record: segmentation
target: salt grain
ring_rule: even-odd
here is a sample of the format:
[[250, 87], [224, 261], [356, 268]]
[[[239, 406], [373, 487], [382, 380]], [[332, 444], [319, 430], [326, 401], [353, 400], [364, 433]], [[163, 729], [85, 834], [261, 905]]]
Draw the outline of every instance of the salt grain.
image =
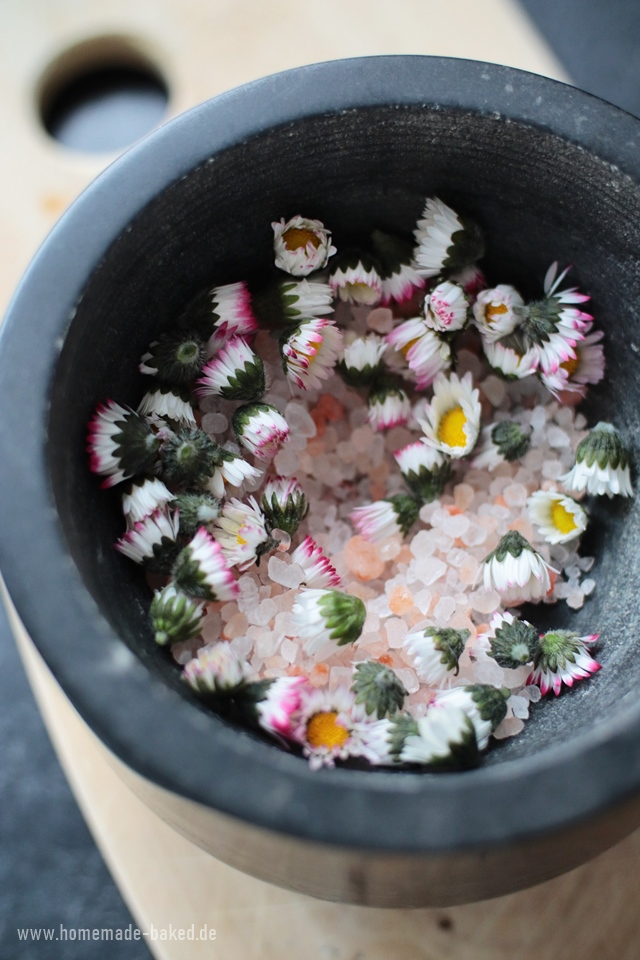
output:
[[389, 646], [392, 649], [396, 649], [402, 646], [404, 638], [408, 631], [408, 627], [404, 620], [397, 618], [393, 618], [385, 622], [385, 628]]

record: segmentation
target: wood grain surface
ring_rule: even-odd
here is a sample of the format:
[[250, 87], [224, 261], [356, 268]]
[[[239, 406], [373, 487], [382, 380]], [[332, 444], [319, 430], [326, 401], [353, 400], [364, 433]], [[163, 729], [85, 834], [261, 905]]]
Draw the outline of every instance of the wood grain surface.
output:
[[[391, 53], [438, 54], [494, 61], [565, 79], [563, 71], [512, 0], [330, 0], [315, 4], [289, 0], [52, 0], [0, 0], [0, 94], [4, 119], [0, 169], [0, 302], [3, 308], [35, 249], [64, 209], [113, 157], [72, 152], [49, 138], [39, 120], [40, 101], [62, 76], [82, 64], [98, 63], [106, 54], [145, 59], [159, 69], [170, 87], [169, 116], [241, 82], [304, 63], [349, 56]], [[385, 911], [323, 903], [278, 889], [238, 873], [194, 847], [146, 809], [120, 780], [110, 757], [69, 704], [12, 614], [29, 677], [56, 750], [82, 811], [110, 869], [141, 929], [216, 928], [216, 942], [147, 941], [155, 956], [164, 960], [196, 960], [213, 957], [235, 960], [529, 960], [636, 960], [640, 949], [640, 919], [634, 885], [640, 851], [640, 834], [571, 874], [534, 889], [494, 901], [444, 910]]]

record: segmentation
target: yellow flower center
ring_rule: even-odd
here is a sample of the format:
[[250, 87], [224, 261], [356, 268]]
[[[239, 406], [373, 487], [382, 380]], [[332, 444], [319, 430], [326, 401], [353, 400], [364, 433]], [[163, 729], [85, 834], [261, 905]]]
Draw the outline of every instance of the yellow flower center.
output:
[[349, 731], [343, 726], [337, 722], [338, 715], [337, 711], [323, 711], [312, 716], [308, 722], [306, 730], [306, 738], [309, 745], [314, 748], [323, 747], [328, 749], [339, 748], [343, 746], [349, 737]]
[[455, 406], [446, 412], [443, 416], [440, 422], [437, 435], [440, 442], [454, 448], [467, 446], [467, 437], [464, 431], [464, 428], [467, 422], [467, 418], [461, 406]]
[[400, 351], [406, 359], [408, 353], [413, 346], [418, 342], [419, 338], [415, 338], [400, 348]]
[[236, 537], [237, 543], [239, 545], [243, 546], [247, 545], [248, 541], [245, 539], [238, 533]]
[[566, 534], [573, 532], [578, 526], [572, 513], [564, 507], [561, 502], [555, 501], [551, 508], [551, 518], [554, 525], [561, 533]]
[[320, 239], [311, 230], [296, 228], [289, 228], [282, 236], [283, 241], [287, 249], [291, 251], [295, 251], [301, 248], [305, 249], [308, 244], [312, 244], [315, 249], [318, 249], [320, 245]]
[[577, 354], [575, 358], [570, 358], [560, 364], [561, 368], [565, 370], [570, 378], [574, 375], [578, 368], [579, 364], [579, 359]]
[[492, 326], [495, 321], [502, 315], [508, 312], [508, 307], [503, 304], [499, 304], [489, 303], [485, 308], [485, 320], [488, 326]]

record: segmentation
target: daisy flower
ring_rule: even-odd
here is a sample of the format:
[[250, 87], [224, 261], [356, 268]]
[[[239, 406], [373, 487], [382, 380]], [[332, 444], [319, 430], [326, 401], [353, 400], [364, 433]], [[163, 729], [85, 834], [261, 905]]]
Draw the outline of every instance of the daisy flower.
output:
[[387, 346], [385, 339], [373, 333], [363, 337], [355, 337], [344, 343], [338, 369], [345, 382], [351, 386], [358, 387], [370, 386], [379, 373], [382, 367], [382, 358]]
[[516, 333], [500, 340], [492, 341], [482, 338], [482, 347], [486, 358], [491, 367], [508, 380], [522, 379], [536, 373], [539, 367], [540, 357], [537, 349]]
[[505, 420], [483, 428], [480, 440], [472, 464], [473, 469], [487, 469], [491, 472], [504, 462], [513, 462], [523, 457], [529, 449], [532, 430], [526, 430], [516, 421]]
[[330, 376], [335, 366], [342, 347], [342, 335], [333, 321], [325, 318], [304, 319], [294, 330], [287, 329], [280, 340], [280, 350], [285, 374], [291, 383], [299, 389], [305, 390], [319, 388], [324, 380]]
[[277, 453], [280, 448], [289, 438], [289, 427], [285, 419], [274, 406], [263, 403], [255, 403], [237, 408], [232, 418], [232, 427], [239, 443], [246, 449], [260, 459], [265, 460], [272, 459]]
[[303, 689], [307, 683], [307, 678], [302, 676], [290, 677], [286, 676], [275, 679], [268, 680], [264, 697], [256, 703], [257, 718], [260, 726], [270, 734], [292, 738], [294, 729], [294, 718], [300, 709]]
[[527, 505], [530, 518], [539, 529], [541, 536], [548, 542], [552, 544], [564, 543], [572, 540], [584, 532], [586, 528], [588, 518], [585, 509], [578, 503], [570, 497], [554, 491], [538, 490], [528, 498]]
[[374, 230], [371, 236], [372, 246], [380, 265], [380, 275], [382, 282], [382, 304], [386, 305], [393, 299], [397, 304], [410, 300], [415, 293], [425, 287], [425, 281], [416, 270], [413, 261], [413, 245], [398, 237], [379, 230]]
[[195, 658], [187, 663], [182, 674], [184, 680], [199, 694], [228, 695], [236, 692], [252, 678], [251, 666], [239, 658], [229, 643], [221, 641], [200, 650]]
[[495, 550], [486, 556], [483, 561], [483, 582], [486, 590], [495, 589], [501, 596], [502, 603], [507, 606], [517, 602], [539, 600], [546, 596], [551, 588], [549, 571], [554, 570], [533, 548], [525, 538], [517, 531], [510, 531], [503, 536]]
[[185, 428], [175, 431], [163, 444], [161, 450], [162, 477], [169, 483], [180, 486], [206, 485], [214, 473], [219, 463], [222, 449], [200, 428]]
[[155, 341], [151, 343], [146, 353], [142, 356], [138, 369], [143, 374], [154, 376], [163, 383], [178, 386], [188, 385], [199, 376], [205, 357], [205, 343], [194, 331], [180, 330], [174, 333], [164, 334]]
[[489, 644], [490, 656], [502, 667], [509, 669], [515, 669], [532, 662], [538, 646], [538, 632], [534, 626], [525, 620], [518, 619], [508, 612], [503, 613], [495, 613], [492, 617], [489, 631], [479, 638]]
[[152, 477], [136, 477], [130, 481], [122, 497], [122, 508], [128, 526], [132, 526], [136, 522], [142, 520], [157, 510], [162, 511], [175, 497], [160, 479]]
[[311, 768], [316, 770], [324, 766], [333, 767], [336, 760], [345, 760], [350, 757], [362, 757], [375, 766], [390, 761], [388, 746], [386, 738], [389, 723], [385, 720], [376, 720], [369, 717], [362, 706], [356, 704], [354, 694], [345, 688], [339, 687], [333, 691], [303, 689], [297, 725], [293, 732], [293, 739], [300, 743]]
[[353, 643], [360, 637], [366, 614], [364, 604], [359, 598], [334, 589], [317, 589], [303, 588], [298, 594], [292, 610], [292, 618], [298, 636], [305, 641], [304, 648], [309, 655], [313, 655], [326, 641], [333, 640], [340, 646]]
[[238, 595], [239, 589], [238, 584], [224, 556], [222, 549], [205, 528], [201, 527], [186, 547], [182, 550], [177, 559], [173, 571], [173, 578], [177, 589], [191, 596], [211, 601], [230, 601]]
[[577, 393], [582, 397], [586, 396], [587, 384], [597, 384], [603, 379], [605, 370], [604, 349], [600, 342], [604, 336], [602, 330], [587, 334], [583, 340], [576, 343], [574, 348], [575, 358], [563, 361], [554, 373], [541, 372], [541, 380], [552, 394], [557, 397], [564, 392], [570, 392]]
[[560, 694], [563, 684], [571, 688], [576, 681], [588, 678], [602, 667], [591, 655], [588, 648], [598, 640], [598, 634], [582, 636], [574, 632], [565, 630], [548, 631], [540, 637], [533, 664], [534, 668], [527, 680], [527, 684], [537, 684], [544, 695], [552, 690], [556, 696]]
[[298, 215], [286, 221], [282, 218], [279, 222], [272, 222], [274, 237], [275, 266], [293, 276], [305, 276], [326, 266], [329, 258], [337, 252], [331, 241], [331, 234], [321, 221], [305, 218]]
[[414, 233], [416, 242], [415, 258], [417, 270], [424, 278], [434, 277], [444, 272], [459, 271], [479, 260], [484, 253], [484, 242], [478, 227], [470, 221], [464, 220], [442, 201], [435, 197], [427, 199], [423, 213]]
[[382, 382], [371, 390], [368, 400], [368, 421], [372, 428], [377, 431], [387, 430], [407, 423], [411, 413], [411, 406], [408, 395], [402, 388], [394, 384]]
[[251, 294], [245, 281], [215, 287], [206, 294], [206, 335], [208, 339], [206, 354], [211, 357], [232, 338], [237, 336], [247, 338], [256, 333], [258, 329], [258, 324], [253, 311]]
[[198, 636], [205, 607], [205, 602], [190, 597], [178, 590], [173, 583], [169, 583], [163, 589], [155, 591], [150, 610], [150, 617], [156, 643], [164, 645], [187, 641]]
[[470, 453], [476, 442], [480, 427], [481, 409], [478, 390], [473, 388], [472, 375], [468, 372], [461, 379], [454, 373], [448, 378], [441, 374], [435, 379], [433, 400], [426, 408], [426, 420], [418, 420], [425, 434], [425, 442], [453, 458], [461, 458]]
[[605, 494], [610, 498], [615, 495], [632, 496], [633, 492], [630, 477], [630, 457], [618, 431], [608, 422], [599, 422], [586, 437], [581, 440], [576, 450], [575, 463], [572, 469], [559, 479], [568, 490], [579, 492], [586, 491], [591, 494], [601, 495]]
[[420, 441], [416, 441], [394, 452], [394, 457], [399, 467], [405, 482], [413, 494], [423, 502], [430, 502], [440, 495], [450, 475], [450, 463], [440, 451]]
[[261, 476], [262, 470], [252, 466], [239, 455], [220, 447], [217, 452], [214, 468], [212, 473], [206, 482], [207, 489], [217, 498], [223, 498], [226, 494], [226, 485], [238, 488], [248, 481], [255, 481]]
[[175, 505], [180, 514], [180, 524], [181, 534], [192, 538], [200, 527], [208, 527], [220, 513], [220, 500], [207, 492], [199, 492], [188, 491], [178, 493], [175, 498]]
[[379, 271], [379, 264], [371, 257], [365, 253], [358, 251], [348, 251], [335, 258], [331, 267], [329, 277], [329, 283], [333, 296], [347, 303], [358, 304], [373, 306], [379, 303], [382, 297], [382, 282]]
[[353, 681], [351, 689], [355, 696], [356, 703], [363, 705], [367, 714], [376, 715], [378, 719], [393, 715], [403, 707], [408, 692], [396, 674], [387, 666], [375, 660], [368, 660], [355, 665]]
[[470, 630], [457, 630], [452, 628], [429, 626], [406, 635], [403, 642], [405, 650], [412, 659], [418, 677], [429, 685], [436, 686], [458, 674], [459, 660], [470, 634]]
[[462, 287], [454, 283], [446, 281], [437, 285], [425, 298], [424, 304], [425, 320], [428, 327], [444, 333], [457, 331], [463, 329], [467, 322], [468, 302]]
[[536, 349], [542, 371], [548, 375], [556, 372], [561, 363], [576, 359], [576, 344], [584, 339], [586, 330], [590, 327], [593, 317], [571, 305], [584, 303], [589, 300], [589, 296], [579, 293], [576, 288], [558, 289], [569, 268], [564, 271], [556, 278], [558, 264], [554, 262], [548, 270], [544, 283], [545, 298], [516, 309], [520, 322], [519, 330]]
[[335, 569], [322, 550], [311, 537], [307, 536], [291, 554], [291, 562], [300, 566], [303, 570], [305, 575], [303, 585], [312, 588], [328, 588], [340, 586], [340, 578]]
[[399, 715], [391, 719], [389, 736], [391, 753], [398, 762], [431, 767], [449, 766], [453, 764], [463, 768], [476, 766], [479, 761], [479, 752], [475, 728], [471, 719], [463, 709], [455, 705], [440, 704], [431, 706], [425, 715], [417, 720], [408, 715]]
[[486, 342], [494, 342], [501, 339], [514, 331], [519, 324], [520, 318], [514, 308], [523, 306], [524, 302], [517, 290], [510, 285], [502, 284], [494, 288], [485, 289], [478, 293], [473, 309], [474, 322]]
[[88, 444], [87, 449], [90, 456], [90, 470], [105, 477], [101, 487], [107, 488], [135, 475], [153, 472], [153, 468], [156, 462], [160, 441], [150, 425], [142, 416], [130, 409], [123, 407], [111, 400], [97, 406], [96, 411], [88, 426]]
[[196, 427], [196, 420], [193, 407], [190, 401], [188, 391], [178, 387], [174, 387], [168, 384], [159, 384], [157, 388], [146, 393], [138, 407], [138, 413], [144, 416], [166, 418], [184, 426]]
[[214, 536], [221, 549], [228, 566], [236, 566], [242, 571], [247, 570], [265, 554], [276, 546], [276, 542], [272, 539], [268, 530], [265, 516], [254, 498], [250, 496], [246, 504], [236, 498], [232, 498], [224, 503], [220, 514], [214, 522]]
[[354, 527], [364, 539], [373, 542], [398, 534], [405, 536], [418, 518], [421, 503], [416, 497], [405, 494], [398, 494], [391, 497], [355, 508], [350, 515], [350, 519]]
[[169, 572], [177, 552], [176, 544], [179, 528], [179, 515], [176, 511], [172, 516], [158, 509], [133, 525], [115, 544], [115, 549], [135, 562], [157, 572]]
[[309, 507], [305, 495], [296, 478], [288, 478], [277, 476], [268, 479], [262, 493], [262, 511], [271, 529], [283, 530], [291, 536], [296, 532], [300, 524], [307, 514]]
[[327, 315], [333, 313], [332, 292], [327, 283], [305, 280], [282, 280], [277, 281], [269, 287], [253, 297], [253, 309], [262, 327], [271, 328], [287, 327], [308, 319]]
[[386, 342], [403, 355], [416, 381], [416, 388], [421, 391], [431, 384], [440, 373], [449, 369], [451, 365], [451, 350], [448, 343], [440, 338], [437, 332], [431, 329], [423, 318], [418, 317], [407, 320], [386, 335]]
[[215, 356], [202, 369], [203, 376], [197, 382], [195, 393], [200, 398], [208, 396], [219, 396], [229, 400], [237, 400], [247, 402], [259, 400], [265, 392], [265, 378], [263, 362], [253, 351], [242, 337], [235, 336], [228, 340]]
[[479, 749], [484, 750], [488, 744], [489, 737], [506, 716], [507, 708], [507, 700], [510, 695], [511, 691], [506, 688], [499, 689], [487, 684], [479, 683], [437, 692], [434, 706], [440, 706], [457, 707], [465, 712], [473, 724]]

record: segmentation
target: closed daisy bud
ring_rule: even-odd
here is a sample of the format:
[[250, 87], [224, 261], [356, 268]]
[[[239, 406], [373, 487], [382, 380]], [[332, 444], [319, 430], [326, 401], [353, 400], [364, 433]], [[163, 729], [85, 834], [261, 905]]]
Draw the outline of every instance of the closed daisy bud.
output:
[[225, 602], [235, 598], [239, 590], [237, 582], [224, 556], [220, 544], [216, 542], [203, 526], [197, 532], [190, 542], [180, 553], [173, 569], [173, 578], [177, 589], [191, 596], [211, 601], [220, 601]]
[[304, 320], [327, 315], [333, 313], [332, 293], [328, 284], [304, 279], [298, 281], [282, 279], [253, 297], [254, 310], [262, 326], [270, 328], [286, 327]]
[[434, 393], [432, 401], [426, 408], [426, 420], [419, 420], [428, 444], [453, 458], [465, 457], [474, 447], [479, 433], [481, 413], [478, 390], [473, 388], [471, 373], [467, 373], [461, 379], [454, 373], [448, 378], [441, 374], [434, 383]]
[[466, 326], [468, 315], [468, 302], [462, 287], [454, 283], [446, 281], [436, 286], [425, 298], [424, 307], [426, 325], [442, 333], [451, 333], [462, 329]]
[[382, 357], [387, 347], [386, 341], [375, 334], [370, 334], [365, 337], [357, 337], [344, 344], [341, 360], [338, 365], [338, 369], [345, 382], [351, 386], [358, 387], [370, 386], [378, 375], [382, 367]]
[[285, 374], [291, 383], [299, 389], [316, 389], [330, 376], [335, 366], [342, 347], [342, 335], [333, 321], [323, 318], [313, 318], [301, 321], [294, 329], [286, 330], [280, 340], [280, 350]]
[[554, 373], [541, 372], [541, 380], [550, 392], [556, 397], [566, 392], [575, 393], [582, 397], [586, 395], [588, 384], [597, 384], [603, 379], [605, 370], [604, 349], [600, 342], [605, 334], [601, 330], [586, 334], [585, 339], [576, 343], [574, 347], [575, 357], [562, 362]]
[[296, 531], [308, 512], [309, 507], [305, 496], [296, 478], [274, 477], [267, 481], [262, 494], [262, 509], [270, 528], [282, 530], [292, 536]]
[[545, 540], [552, 544], [564, 543], [572, 540], [585, 531], [588, 519], [587, 514], [581, 505], [571, 498], [558, 492], [539, 490], [528, 498], [527, 505], [530, 518], [539, 529], [540, 533]]
[[253, 312], [251, 295], [245, 281], [220, 286], [204, 291], [197, 295], [187, 308], [181, 319], [182, 324], [195, 330], [206, 345], [206, 356], [211, 357], [231, 338], [237, 336], [248, 338], [254, 335], [258, 329], [258, 324]]
[[526, 683], [539, 685], [543, 696], [552, 690], [556, 696], [560, 694], [563, 684], [571, 688], [576, 681], [588, 678], [602, 667], [591, 655], [588, 648], [598, 640], [598, 634], [582, 636], [574, 632], [565, 630], [548, 631], [540, 637], [533, 664], [534, 668]]
[[439, 685], [443, 681], [458, 675], [459, 661], [471, 632], [467, 630], [457, 630], [452, 628], [427, 626], [423, 629], [407, 634], [404, 640], [404, 648], [412, 659], [418, 676], [425, 682], [433, 686]]
[[287, 221], [283, 218], [278, 222], [273, 222], [275, 262], [276, 267], [294, 276], [305, 276], [326, 266], [329, 258], [337, 252], [331, 241], [331, 233], [326, 229], [321, 221], [296, 216]]
[[242, 337], [232, 337], [203, 368], [203, 376], [198, 380], [195, 393], [198, 397], [219, 396], [229, 400], [254, 401], [261, 399], [265, 391], [265, 378], [263, 361], [251, 349]]
[[263, 403], [255, 403], [238, 408], [232, 416], [232, 426], [238, 442], [246, 449], [260, 459], [265, 460], [271, 459], [275, 456], [282, 445], [289, 437], [289, 427], [285, 419], [274, 406]]
[[473, 264], [484, 255], [484, 241], [477, 225], [471, 221], [462, 218], [436, 197], [427, 199], [421, 220], [419, 220], [414, 234], [416, 242], [415, 258], [417, 270], [422, 276], [427, 278], [459, 271]]
[[422, 390], [431, 385], [439, 374], [449, 369], [451, 365], [451, 350], [449, 344], [434, 330], [429, 327], [423, 318], [411, 318], [398, 326], [386, 336], [386, 342], [404, 356], [415, 379], [417, 389]]
[[507, 380], [523, 379], [537, 372], [540, 360], [539, 354], [536, 347], [516, 332], [501, 339], [491, 342], [482, 337], [482, 345], [485, 356], [490, 366]]
[[408, 692], [396, 674], [387, 666], [374, 660], [369, 660], [356, 665], [351, 689], [355, 696], [356, 703], [363, 705], [367, 714], [371, 715], [375, 714], [379, 719], [390, 716], [401, 710]]
[[568, 267], [556, 280], [557, 263], [553, 263], [546, 275], [544, 286], [545, 295], [543, 299], [514, 309], [520, 319], [519, 331], [537, 351], [541, 370], [546, 374], [554, 374], [562, 363], [576, 359], [576, 344], [585, 339], [585, 332], [591, 326], [592, 316], [570, 305], [590, 300], [589, 296], [578, 293], [577, 288], [557, 289], [567, 273]]
[[105, 477], [101, 487], [108, 488], [132, 476], [153, 472], [161, 442], [148, 422], [136, 412], [121, 406], [113, 401], [109, 400], [103, 404], [99, 404], [93, 417], [88, 426], [88, 451], [90, 455], [90, 470]]
[[365, 606], [360, 598], [333, 589], [327, 590], [303, 588], [299, 593], [293, 606], [292, 617], [298, 636], [305, 641], [304, 648], [309, 655], [313, 655], [326, 641], [333, 640], [340, 646], [353, 643], [360, 637], [366, 614]]
[[373, 257], [361, 251], [353, 250], [339, 254], [332, 262], [329, 278], [329, 283], [333, 296], [345, 302], [373, 306], [379, 303], [382, 297], [382, 280], [380, 274], [380, 265]]
[[293, 737], [295, 718], [300, 709], [302, 698], [302, 691], [308, 682], [306, 678], [302, 676], [291, 677], [287, 676], [269, 680], [259, 685], [263, 690], [263, 694], [255, 706], [258, 722], [261, 728], [274, 735], [289, 738]]
[[630, 460], [628, 452], [617, 430], [608, 422], [599, 422], [577, 446], [574, 467], [564, 476], [559, 479], [568, 490], [579, 492], [586, 491], [591, 494], [601, 495], [605, 494], [610, 498], [615, 495], [632, 496], [633, 492], [630, 477]]
[[415, 496], [423, 503], [431, 502], [439, 496], [442, 492], [451, 472], [450, 463], [441, 452], [418, 440], [393, 453], [405, 482]]
[[487, 590], [496, 589], [501, 596], [502, 603], [507, 606], [512, 603], [530, 600], [539, 600], [547, 595], [551, 587], [549, 572], [553, 569], [533, 548], [525, 538], [517, 531], [509, 531], [500, 541], [497, 547], [483, 561], [483, 575], [484, 585]]
[[205, 485], [214, 472], [219, 462], [221, 448], [200, 428], [181, 428], [164, 442], [161, 449], [162, 476], [168, 483], [181, 486]]
[[513, 332], [519, 324], [520, 318], [515, 311], [515, 307], [522, 307], [524, 303], [523, 299], [515, 288], [509, 285], [501, 284], [494, 288], [481, 290], [473, 307], [473, 315], [475, 324], [485, 341], [492, 343], [505, 337]]
[[199, 651], [196, 657], [187, 663], [183, 671], [183, 678], [198, 694], [205, 695], [224, 696], [235, 694], [252, 679], [252, 671], [249, 664], [239, 658], [228, 642], [218, 642]]
[[187, 390], [167, 384], [159, 384], [156, 388], [146, 393], [139, 404], [138, 411], [141, 415], [146, 416], [165, 418], [181, 425], [196, 427], [196, 420], [192, 404]]
[[136, 522], [142, 520], [157, 510], [162, 511], [176, 497], [169, 490], [157, 477], [136, 477], [128, 483], [122, 498], [122, 508], [128, 526], [132, 526]]
[[479, 762], [479, 752], [474, 724], [463, 708], [453, 705], [432, 705], [427, 711], [426, 715], [417, 720], [407, 715], [398, 715], [390, 720], [390, 736], [391, 754], [401, 763], [416, 764], [432, 768], [449, 767], [468, 768], [476, 766]]
[[208, 492], [183, 492], [176, 495], [175, 504], [180, 514], [180, 525], [181, 533], [186, 537], [193, 537], [200, 527], [208, 527], [216, 519], [220, 512], [220, 501]]
[[179, 527], [179, 516], [177, 512], [171, 517], [160, 509], [136, 523], [114, 544], [117, 550], [135, 562], [143, 565], [151, 571], [165, 573], [170, 571], [178, 551], [176, 543]]
[[533, 661], [538, 645], [538, 633], [535, 627], [527, 621], [518, 619], [508, 612], [501, 614], [495, 612], [490, 623], [490, 630], [484, 637], [489, 643], [490, 655], [500, 666], [509, 669], [516, 669]]
[[479, 750], [484, 750], [488, 743], [489, 737], [506, 716], [508, 699], [511, 692], [507, 687], [499, 689], [487, 684], [472, 684], [463, 687], [459, 687], [440, 692], [436, 696], [435, 705], [455, 706], [463, 710], [474, 725]]
[[411, 412], [411, 406], [408, 395], [402, 388], [390, 382], [382, 382], [374, 387], [371, 391], [368, 400], [368, 421], [374, 430], [381, 431], [404, 425], [408, 422]]
[[472, 464], [473, 469], [487, 469], [491, 472], [504, 462], [513, 462], [523, 457], [529, 449], [532, 430], [525, 430], [518, 422], [506, 420], [483, 428], [480, 440]]
[[298, 720], [293, 732], [293, 739], [300, 743], [312, 769], [318, 769], [324, 766], [333, 767], [337, 759], [344, 760], [350, 757], [362, 757], [373, 765], [388, 763], [390, 759], [387, 741], [388, 721], [369, 718], [361, 705], [355, 704], [355, 698], [352, 692], [341, 686], [333, 691], [316, 690], [312, 688], [302, 688], [300, 709], [297, 715]]
[[234, 497], [224, 503], [220, 516], [216, 519], [214, 535], [221, 548], [229, 566], [237, 566], [242, 572], [259, 561], [262, 556], [276, 548], [279, 542], [272, 537], [267, 527], [266, 518], [254, 497], [249, 497], [246, 504]]
[[406, 536], [409, 530], [416, 521], [420, 512], [421, 503], [416, 497], [405, 494], [399, 494], [391, 497], [355, 508], [350, 515], [350, 519], [354, 527], [364, 539], [373, 542], [398, 534]]
[[312, 588], [326, 588], [340, 586], [340, 578], [335, 569], [322, 550], [311, 537], [307, 536], [291, 554], [291, 563], [299, 565], [306, 574], [302, 585]]
[[174, 584], [170, 583], [162, 589], [155, 592], [150, 609], [150, 617], [155, 640], [160, 645], [167, 645], [190, 640], [198, 636], [205, 607], [204, 602], [193, 599], [176, 589]]
[[413, 245], [398, 237], [379, 230], [374, 230], [371, 237], [373, 249], [380, 266], [379, 272], [382, 283], [382, 302], [385, 306], [393, 299], [397, 304], [410, 300], [417, 291], [423, 289], [425, 285], [425, 281], [416, 270], [413, 261]]
[[205, 359], [205, 343], [194, 331], [179, 330], [163, 335], [150, 345], [148, 350], [142, 357], [138, 368], [141, 373], [153, 376], [163, 383], [180, 386], [190, 384], [199, 376]]
[[239, 488], [247, 481], [257, 480], [261, 475], [261, 470], [252, 466], [239, 455], [222, 448], [218, 448], [215, 470], [207, 482], [206, 486], [213, 495], [219, 498], [225, 497], [226, 491], [226, 485]]

